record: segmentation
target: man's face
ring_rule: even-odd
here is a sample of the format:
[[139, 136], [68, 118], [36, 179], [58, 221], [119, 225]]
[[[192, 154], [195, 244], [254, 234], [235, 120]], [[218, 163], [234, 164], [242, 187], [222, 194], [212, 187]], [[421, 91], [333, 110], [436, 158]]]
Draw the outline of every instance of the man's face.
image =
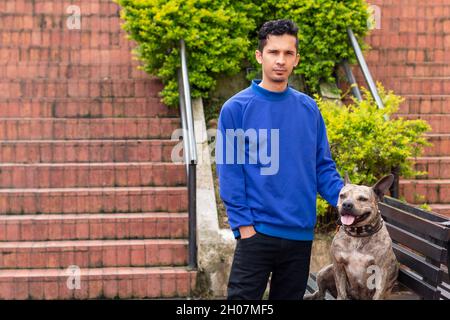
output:
[[298, 64], [300, 58], [296, 50], [296, 38], [291, 35], [285, 34], [280, 36], [274, 35], [269, 35], [265, 46], [262, 53], [258, 50], [256, 50], [256, 58], [259, 63], [262, 64], [263, 74], [263, 80], [271, 82], [287, 82], [289, 76], [292, 72], [294, 67]]

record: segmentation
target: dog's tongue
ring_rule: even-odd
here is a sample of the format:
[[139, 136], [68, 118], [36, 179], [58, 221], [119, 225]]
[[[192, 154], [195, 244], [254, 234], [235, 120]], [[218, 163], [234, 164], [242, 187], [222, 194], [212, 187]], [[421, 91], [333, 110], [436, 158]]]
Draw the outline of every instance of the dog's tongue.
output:
[[341, 216], [341, 222], [345, 225], [350, 225], [354, 222], [355, 218], [353, 215], [345, 215]]

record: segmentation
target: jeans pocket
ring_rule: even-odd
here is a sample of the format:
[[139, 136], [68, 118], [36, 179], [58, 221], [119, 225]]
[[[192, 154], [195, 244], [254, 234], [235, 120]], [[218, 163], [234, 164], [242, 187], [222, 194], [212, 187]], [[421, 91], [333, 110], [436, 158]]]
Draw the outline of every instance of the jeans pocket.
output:
[[259, 236], [259, 234], [257, 231], [255, 234], [250, 237], [244, 239], [240, 238], [239, 241], [244, 242], [248, 242], [252, 240], [253, 240]]

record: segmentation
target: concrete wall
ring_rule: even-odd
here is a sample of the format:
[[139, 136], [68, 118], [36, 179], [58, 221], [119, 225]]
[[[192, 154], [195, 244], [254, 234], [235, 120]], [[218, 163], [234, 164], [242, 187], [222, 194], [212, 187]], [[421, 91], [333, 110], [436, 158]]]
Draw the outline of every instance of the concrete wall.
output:
[[205, 298], [226, 296], [228, 277], [231, 266], [236, 241], [230, 229], [220, 229], [219, 225], [211, 166], [211, 163], [202, 99], [197, 99], [193, 101], [193, 113], [198, 156], [197, 171], [197, 234], [198, 256], [198, 287], [199, 295]]

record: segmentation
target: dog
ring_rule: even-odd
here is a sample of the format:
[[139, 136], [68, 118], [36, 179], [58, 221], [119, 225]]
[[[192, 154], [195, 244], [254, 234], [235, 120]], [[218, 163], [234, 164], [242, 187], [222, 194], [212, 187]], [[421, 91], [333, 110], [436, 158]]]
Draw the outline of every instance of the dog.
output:
[[310, 295], [305, 295], [304, 300], [317, 299], [324, 299], [327, 290], [339, 300], [351, 299], [360, 300], [371, 300], [386, 299], [394, 286], [398, 275], [398, 264], [392, 248], [392, 241], [378, 209], [378, 201], [382, 200], [385, 193], [391, 185], [394, 179], [393, 175], [388, 175], [379, 180], [374, 186], [370, 187], [351, 184], [346, 173], [344, 181], [344, 186], [340, 192], [337, 206], [341, 225], [332, 242], [330, 250], [333, 263], [320, 270], [317, 274], [318, 291]]

